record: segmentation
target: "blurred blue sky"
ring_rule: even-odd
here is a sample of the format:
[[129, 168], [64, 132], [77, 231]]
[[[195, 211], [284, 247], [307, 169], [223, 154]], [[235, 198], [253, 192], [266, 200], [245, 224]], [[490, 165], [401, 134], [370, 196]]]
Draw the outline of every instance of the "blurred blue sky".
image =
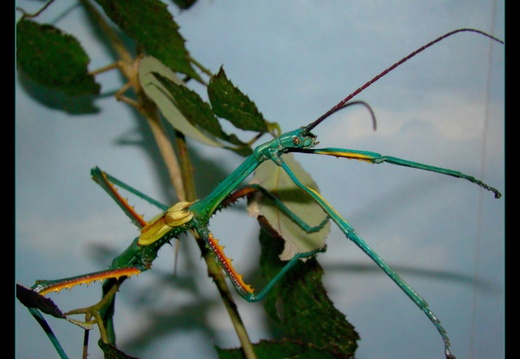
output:
[[[229, 78], [255, 102], [268, 121], [277, 121], [285, 132], [309, 123], [385, 68], [427, 42], [451, 30], [464, 27], [477, 28], [504, 39], [504, 1], [340, 1], [211, 1], [200, 1], [186, 12], [170, 7], [193, 57], [215, 72], [223, 65]], [[426, 299], [451, 336], [453, 353], [461, 358], [504, 358], [504, 201], [466, 181], [391, 165], [374, 165], [317, 156], [298, 157], [311, 173], [325, 196], [368, 243]], [[16, 281], [30, 287], [36, 279], [58, 278], [103, 269], [136, 235], [136, 231], [116, 205], [90, 180], [89, 169], [96, 165], [155, 198], [167, 203], [175, 200], [174, 194], [164, 189], [164, 170], [150, 158], [155, 155], [132, 143], [142, 141], [140, 121], [125, 104], [116, 102], [111, 94], [123, 84], [116, 73], [99, 75], [105, 96], [95, 101], [99, 113], [72, 115], [36, 101], [16, 82]], [[389, 74], [357, 97], [370, 103], [376, 114], [379, 128], [374, 133], [366, 109], [354, 108], [340, 112], [315, 129], [322, 146], [368, 150], [469, 173], [504, 191], [504, 47], [476, 34], [462, 33], [439, 43]], [[212, 345], [237, 346], [238, 341], [193, 242], [182, 240], [177, 279], [160, 282], [171, 272], [173, 251], [163, 248], [153, 270], [128, 281], [119, 296], [116, 316], [120, 347], [141, 358], [216, 358]], [[331, 297], [361, 334], [357, 358], [442, 358], [442, 340], [424, 314], [337, 229], [328, 238], [328, 251], [318, 257], [326, 272], [325, 281]], [[229, 210], [215, 217], [211, 228], [247, 279], [258, 275], [258, 227], [245, 211]], [[60, 0], [38, 18], [77, 36], [91, 57], [91, 71], [112, 62], [88, 24], [82, 7]], [[200, 196], [205, 195], [240, 163], [241, 158], [227, 151], [202, 146], [190, 141]], [[20, 358], [51, 358], [56, 356], [43, 331], [21, 305], [16, 304], [16, 356]], [[99, 283], [49, 296], [65, 309], [93, 303], [100, 295]], [[237, 297], [239, 308], [254, 341], [268, 337], [261, 303], [250, 304]], [[70, 356], [80, 357], [82, 333], [79, 328], [50, 319]], [[17, 5], [29, 12], [37, 11], [42, 2], [17, 0]], [[91, 359], [101, 357], [96, 346], [97, 330], [93, 334]]]

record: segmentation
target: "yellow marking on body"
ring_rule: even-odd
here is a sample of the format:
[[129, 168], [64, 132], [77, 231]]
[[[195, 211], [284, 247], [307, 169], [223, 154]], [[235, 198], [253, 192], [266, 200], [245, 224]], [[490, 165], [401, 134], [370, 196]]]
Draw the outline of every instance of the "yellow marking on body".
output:
[[47, 294], [51, 292], [59, 292], [64, 289], [70, 289], [75, 286], [83, 284], [89, 285], [89, 284], [98, 280], [102, 281], [106, 279], [118, 279], [123, 276], [131, 277], [130, 276], [139, 274], [141, 272], [138, 268], [134, 267], [128, 267], [130, 268], [125, 268], [89, 274], [78, 278], [67, 279], [63, 281], [58, 283], [54, 283], [46, 285], [43, 281], [37, 281], [36, 283], [42, 282], [44, 284], [36, 286], [33, 290], [37, 292], [42, 295]]
[[189, 206], [194, 202], [178, 202], [163, 213], [153, 219], [145, 226], [141, 229], [141, 233], [138, 241], [138, 245], [146, 246], [151, 244], [162, 238], [165, 235], [173, 228], [178, 227], [190, 221], [193, 217], [194, 213], [188, 210]]
[[236, 287], [237, 286], [243, 291], [247, 293], [253, 293], [254, 289], [243, 281], [243, 276], [237, 273], [232, 264], [232, 259], [228, 258], [224, 253], [224, 247], [220, 245], [218, 240], [216, 239], [210, 234], [208, 238], [209, 244], [222, 267], [229, 277]]
[[365, 161], [371, 163], [373, 162], [373, 156], [352, 152], [348, 152], [342, 151], [344, 152], [334, 151], [326, 151], [315, 150], [315, 153], [325, 155], [329, 155], [339, 157], [343, 157], [356, 160]]

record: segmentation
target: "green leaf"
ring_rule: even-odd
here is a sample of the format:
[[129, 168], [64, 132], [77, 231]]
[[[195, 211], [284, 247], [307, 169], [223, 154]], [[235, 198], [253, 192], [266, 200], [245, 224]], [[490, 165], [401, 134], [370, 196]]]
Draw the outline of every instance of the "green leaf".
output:
[[175, 101], [176, 105], [185, 117], [192, 123], [203, 129], [212, 135], [223, 140], [239, 146], [247, 146], [242, 142], [233, 134], [229, 135], [224, 132], [212, 110], [208, 103], [204, 102], [198, 94], [192, 90], [181, 84], [178, 84], [159, 74], [155, 74], [155, 76], [166, 89], [171, 96], [171, 98]]
[[[249, 145], [243, 142], [234, 134], [229, 135], [224, 132], [208, 103], [204, 102], [198, 94], [184, 86], [182, 81], [176, 76], [174, 72], [154, 57], [148, 56], [141, 61], [139, 72], [139, 78], [142, 88], [150, 99], [155, 102], [168, 122], [178, 131], [195, 140], [208, 145], [230, 149], [244, 156], [249, 155], [252, 151]], [[220, 142], [216, 139], [225, 141], [233, 145], [231, 147]]]
[[223, 147], [223, 145], [212, 138], [205, 134], [190, 122], [182, 113], [177, 106], [175, 100], [163, 84], [157, 78], [154, 73], [162, 76], [172, 82], [180, 85], [182, 82], [173, 71], [162, 63], [157, 59], [151, 56], [147, 56], [141, 60], [139, 71], [139, 80], [142, 87], [147, 96], [154, 101], [167, 121], [178, 131], [192, 139], [210, 146]]
[[208, 87], [208, 94], [214, 113], [219, 117], [227, 119], [236, 127], [245, 130], [261, 132], [268, 132], [268, 125], [256, 106], [249, 98], [236, 87], [232, 83], [227, 77], [222, 66], [219, 72], [215, 75], [211, 77]]
[[134, 39], [142, 46], [146, 53], [157, 58], [168, 67], [177, 72], [183, 73], [202, 82], [201, 78], [191, 65], [189, 53], [185, 47], [185, 40], [178, 31], [179, 27], [175, 22], [172, 15], [167, 9], [167, 5], [158, 0], [96, 0], [103, 8], [108, 17], [115, 23], [129, 36]]
[[[269, 222], [271, 226], [285, 241], [285, 246], [280, 258], [284, 260], [288, 260], [298, 253], [307, 252], [324, 247], [327, 235], [330, 230], [330, 222], [326, 223], [320, 230], [308, 234], [267, 197], [259, 192], [253, 200], [249, 201], [248, 208], [251, 216], [255, 217], [262, 216]], [[250, 183], [258, 184], [270, 192], [290, 209], [296, 215], [312, 227], [318, 226], [328, 217], [317, 203], [306, 193], [296, 186], [282, 168], [271, 161], [265, 161], [255, 172], [254, 176]], [[317, 184], [296, 160], [292, 154], [284, 154], [283, 160], [303, 184], [319, 191]]]
[[[273, 330], [281, 332], [284, 338], [310, 344], [318, 348], [324, 349], [332, 353], [340, 353], [344, 358], [353, 358], [359, 336], [352, 325], [347, 321], [345, 315], [336, 309], [328, 296], [321, 279], [324, 272], [315, 257], [304, 262], [300, 260], [273, 288], [264, 301], [264, 306], [271, 319], [280, 327]], [[280, 260], [278, 255], [284, 244], [284, 240], [271, 231], [262, 230], [260, 237], [262, 252], [260, 260], [261, 272], [267, 282], [274, 277], [283, 267], [286, 263]], [[260, 218], [263, 229], [266, 225], [264, 219]]]
[[59, 29], [51, 25], [41, 24], [24, 19], [17, 22], [16, 51], [18, 64], [28, 77], [40, 84], [49, 88], [62, 91], [70, 96], [89, 95], [97, 95], [100, 91], [100, 85], [96, 83], [93, 76], [88, 74], [88, 66], [90, 59], [78, 41], [72, 36], [64, 33]]

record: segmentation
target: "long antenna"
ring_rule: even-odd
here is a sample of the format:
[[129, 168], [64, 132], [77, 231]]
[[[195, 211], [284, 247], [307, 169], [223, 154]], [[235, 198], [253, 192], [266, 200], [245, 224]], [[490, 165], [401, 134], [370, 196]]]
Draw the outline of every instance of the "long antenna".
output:
[[305, 130], [309, 132], [332, 114], [344, 108], [347, 102], [391, 71], [419, 53], [430, 47], [440, 41], [450, 36], [460, 32], [472, 32], [480, 34], [500, 43], [504, 43], [503, 41], [485, 32], [479, 30], [468, 28], [462, 28], [447, 33], [439, 37], [414, 51], [377, 75], [345, 98], [316, 120], [305, 127]]

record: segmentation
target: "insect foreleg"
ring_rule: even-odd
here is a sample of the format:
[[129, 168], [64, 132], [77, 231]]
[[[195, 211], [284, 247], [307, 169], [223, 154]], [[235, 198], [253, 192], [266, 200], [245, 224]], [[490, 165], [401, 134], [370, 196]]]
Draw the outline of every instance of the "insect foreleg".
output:
[[500, 198], [502, 195], [497, 189], [488, 185], [472, 176], [456, 171], [444, 168], [432, 166], [395, 157], [383, 155], [375, 152], [337, 148], [325, 148], [321, 149], [296, 149], [295, 152], [316, 154], [333, 156], [364, 161], [375, 164], [378, 164], [386, 162], [392, 164], [423, 170], [434, 172], [467, 180], [481, 187], [494, 193], [495, 198]]

